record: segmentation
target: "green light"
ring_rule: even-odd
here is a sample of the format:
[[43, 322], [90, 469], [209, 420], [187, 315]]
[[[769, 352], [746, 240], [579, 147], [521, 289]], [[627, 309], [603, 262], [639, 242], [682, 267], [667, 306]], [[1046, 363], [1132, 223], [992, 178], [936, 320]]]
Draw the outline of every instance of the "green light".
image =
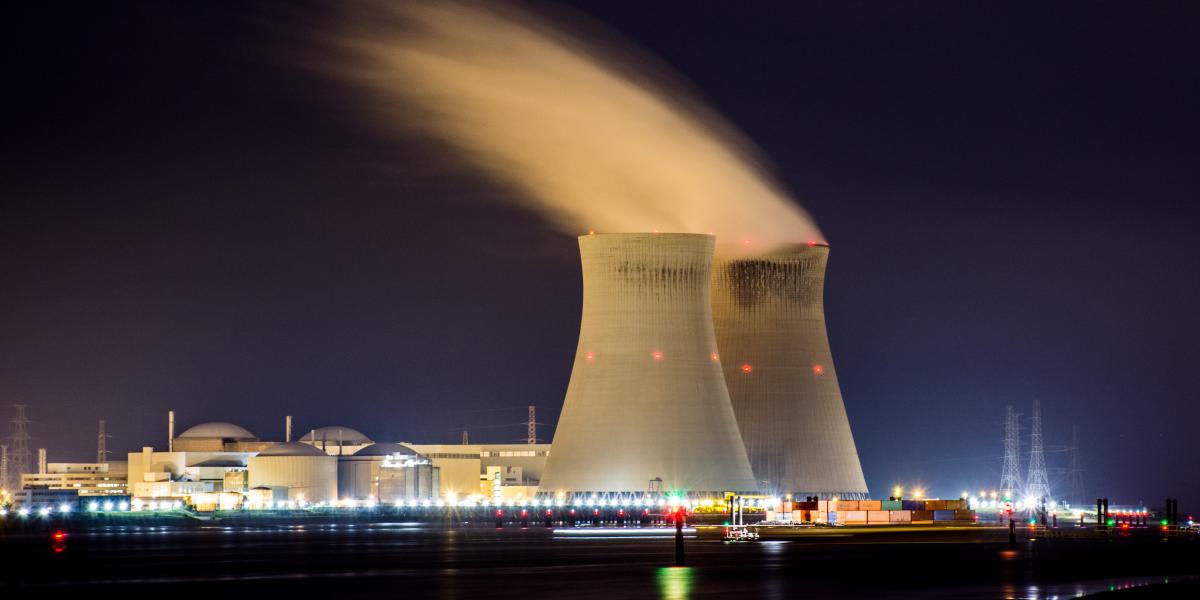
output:
[[1029, 524], [1032, 525], [1034, 525], [1036, 521], [1032, 518], [1029, 519]]
[[690, 596], [693, 580], [693, 574], [688, 567], [665, 567], [658, 570], [657, 578], [662, 600], [687, 600]]
[[1164, 519], [1160, 522], [1160, 525], [1164, 526], [1168, 525], [1168, 520]]
[[1115, 521], [1112, 519], [1108, 519], [1107, 521], [1107, 525], [1110, 526], [1114, 525]]

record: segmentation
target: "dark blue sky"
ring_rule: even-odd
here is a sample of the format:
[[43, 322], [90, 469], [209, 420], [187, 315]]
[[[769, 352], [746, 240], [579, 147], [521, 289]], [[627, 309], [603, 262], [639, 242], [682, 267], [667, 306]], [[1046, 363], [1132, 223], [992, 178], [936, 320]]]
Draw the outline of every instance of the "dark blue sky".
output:
[[[34, 445], [49, 447], [51, 460], [86, 459], [94, 455], [96, 420], [105, 418], [118, 452], [165, 442], [165, 410], [176, 408], [182, 426], [215, 419], [235, 421], [266, 438], [281, 438], [284, 414], [296, 415], [298, 429], [339, 423], [384, 440], [454, 441], [466, 427], [478, 441], [517, 441], [527, 403], [537, 404], [542, 422], [554, 423], [569, 374], [578, 326], [580, 287], [575, 243], [499, 200], [515, 193], [446, 163], [443, 149], [365, 129], [354, 92], [291, 65], [277, 9], [147, 4], [24, 7], [9, 12], [4, 54], [7, 109], [0, 158], [0, 401], [29, 403]], [[835, 3], [748, 4], [740, 10], [605, 1], [572, 4], [673, 66], [774, 160], [774, 170], [816, 218], [833, 246], [826, 294], [829, 329], [842, 387], [869, 484], [878, 495], [897, 483], [920, 483], [944, 494], [998, 484], [1004, 405], [1042, 401], [1047, 445], [1062, 447], [1078, 424], [1089, 491], [1123, 503], [1179, 495], [1187, 505], [1200, 499], [1195, 408], [1200, 381], [1197, 209], [1200, 151], [1197, 8], [1187, 3]], [[1049, 454], [1050, 467], [1066, 467], [1064, 453]]]

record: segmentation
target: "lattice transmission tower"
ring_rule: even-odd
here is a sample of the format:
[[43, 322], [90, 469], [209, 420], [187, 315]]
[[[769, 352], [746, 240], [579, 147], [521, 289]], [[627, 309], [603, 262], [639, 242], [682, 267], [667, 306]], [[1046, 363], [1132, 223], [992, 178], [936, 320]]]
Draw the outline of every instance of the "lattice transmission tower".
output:
[[535, 406], [531, 405], [528, 408], [527, 439], [527, 443], [532, 445], [537, 443], [536, 421], [535, 414]]
[[0, 489], [7, 490], [11, 489], [15, 486], [11, 486], [9, 481], [8, 452], [8, 445], [0, 445]]
[[1086, 495], [1086, 490], [1084, 486], [1083, 473], [1078, 441], [1077, 426], [1072, 426], [1072, 436], [1070, 449], [1071, 459], [1069, 472], [1071, 491], [1070, 501], [1073, 505], [1080, 506], [1085, 506], [1088, 502]]
[[97, 453], [97, 462], [102, 464], [107, 462], [107, 457], [108, 453], [107, 446], [107, 440], [110, 436], [106, 432], [106, 427], [105, 420], [100, 420], [99, 423], [98, 442]]
[[1042, 423], [1040, 413], [1040, 401], [1035, 399], [1033, 406], [1033, 412], [1031, 422], [1031, 444], [1025, 493], [1026, 497], [1033, 499], [1038, 504], [1049, 499], [1050, 495], [1050, 488], [1044, 454], [1042, 434]]
[[1012, 405], [1008, 405], [1006, 409], [1005, 434], [1005, 450], [1000, 487], [1002, 499], [1012, 501], [1019, 490], [1020, 478], [1020, 425], [1019, 414], [1014, 411]]
[[28, 425], [30, 421], [26, 416], [25, 411], [28, 405], [22, 404], [13, 405], [17, 412], [16, 416], [12, 421], [12, 433], [9, 446], [9, 468], [10, 476], [17, 480], [21, 474], [31, 472], [32, 456], [29, 449], [29, 442]]

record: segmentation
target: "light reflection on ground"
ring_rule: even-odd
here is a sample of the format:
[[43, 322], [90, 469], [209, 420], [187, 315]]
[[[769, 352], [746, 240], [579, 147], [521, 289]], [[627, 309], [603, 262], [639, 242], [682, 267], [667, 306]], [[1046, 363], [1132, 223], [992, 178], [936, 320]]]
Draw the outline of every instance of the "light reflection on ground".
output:
[[688, 567], [666, 567], [658, 569], [657, 576], [660, 591], [660, 595], [663, 600], [689, 600], [692, 588], [694, 575], [692, 569]]

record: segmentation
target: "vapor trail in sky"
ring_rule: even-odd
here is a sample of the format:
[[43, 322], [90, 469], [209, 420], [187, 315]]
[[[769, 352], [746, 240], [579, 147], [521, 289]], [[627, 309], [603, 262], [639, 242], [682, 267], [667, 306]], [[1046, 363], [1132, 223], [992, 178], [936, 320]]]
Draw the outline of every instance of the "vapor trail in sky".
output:
[[662, 64], [610, 36], [572, 36], [560, 25], [516, 7], [502, 3], [406, 2], [364, 5], [349, 11], [332, 40], [345, 60], [333, 63], [332, 73], [364, 86], [367, 114], [374, 126], [429, 135], [460, 151], [461, 157], [517, 190], [556, 226], [567, 233], [657, 231], [715, 233], [721, 246], [741, 246], [758, 252], [774, 245], [823, 239], [813, 220], [762, 169], [751, 146], [727, 122], [694, 98]]

